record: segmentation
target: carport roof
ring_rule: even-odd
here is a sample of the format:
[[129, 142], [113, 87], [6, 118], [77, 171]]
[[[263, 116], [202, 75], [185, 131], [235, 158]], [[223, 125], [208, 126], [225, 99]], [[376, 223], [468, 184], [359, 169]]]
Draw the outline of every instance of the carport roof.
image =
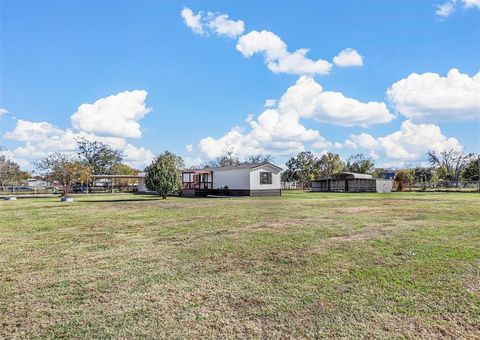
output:
[[372, 179], [372, 175], [366, 174], [362, 174], [350, 172], [340, 172], [318, 179], [321, 180], [334, 179], [338, 180], [345, 179]]

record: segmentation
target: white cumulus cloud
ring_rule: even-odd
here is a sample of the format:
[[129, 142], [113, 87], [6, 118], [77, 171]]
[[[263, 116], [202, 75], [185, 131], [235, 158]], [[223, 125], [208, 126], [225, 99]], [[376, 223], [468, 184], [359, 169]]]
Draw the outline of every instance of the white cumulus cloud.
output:
[[181, 12], [181, 15], [184, 20], [184, 22], [188, 27], [192, 29], [193, 32], [199, 34], [203, 34], [205, 33], [204, 29], [204, 25], [202, 22], [202, 13], [198, 12], [196, 16], [190, 8], [183, 8]]
[[364, 133], [357, 135], [351, 135], [349, 139], [345, 142], [345, 146], [351, 148], [361, 148], [376, 152], [375, 155], [379, 154], [391, 160], [398, 161], [416, 161], [425, 159], [426, 152], [433, 150], [439, 153], [445, 149], [463, 150], [463, 147], [457, 139], [452, 137], [446, 137], [442, 132], [439, 126], [432, 124], [416, 124], [408, 120], [403, 122], [399, 130], [391, 134], [381, 137], [376, 138], [368, 134]]
[[46, 140], [62, 131], [51, 124], [47, 122], [34, 122], [20, 119], [16, 121], [16, 125], [13, 131], [6, 132], [3, 137], [9, 139], [11, 139], [25, 142], [28, 141], [39, 141]]
[[416, 121], [463, 121], [480, 119], [480, 72], [472, 77], [466, 74], [461, 73], [456, 69], [451, 69], [445, 78], [436, 73], [411, 74], [406, 78], [394, 83], [387, 91], [387, 96], [395, 107], [398, 112], [410, 119]]
[[0, 108], [0, 116], [1, 116], [9, 112], [9, 111], [3, 108]]
[[357, 100], [346, 97], [342, 93], [324, 91], [320, 85], [312, 77], [304, 76], [288, 89], [276, 104], [272, 102], [270, 107], [261, 113], [258, 117], [248, 116], [246, 120], [250, 129], [246, 131], [236, 126], [224, 135], [217, 139], [210, 136], [202, 139], [198, 144], [198, 150], [208, 158], [214, 158], [227, 151], [233, 151], [242, 157], [246, 157], [260, 153], [269, 153], [275, 155], [290, 155], [304, 150], [306, 142], [315, 149], [341, 148], [342, 144], [329, 142], [316, 130], [304, 126], [301, 119], [310, 119], [340, 125], [359, 125], [363, 126], [390, 121], [395, 117], [388, 112], [385, 104], [375, 102], [363, 103]]
[[274, 99], [267, 99], [266, 101], [265, 99], [264, 106], [265, 107], [272, 107], [276, 105], [276, 100]]
[[343, 49], [345, 50], [340, 51], [338, 55], [333, 58], [333, 61], [337, 66], [342, 67], [363, 66], [363, 58], [355, 49], [349, 48]]
[[208, 22], [208, 26], [216, 33], [219, 35], [223, 35], [231, 38], [235, 38], [240, 35], [244, 32], [244, 24], [242, 20], [233, 21], [235, 20], [230, 20], [228, 14], [221, 14], [216, 16], [214, 15], [212, 19]]
[[316, 82], [312, 77], [304, 76], [298, 79], [295, 85], [291, 86], [282, 97], [279, 104], [279, 109], [283, 112], [293, 112], [302, 117], [307, 117], [316, 119], [317, 121], [346, 126], [355, 126], [353, 125], [368, 126], [374, 124], [385, 123], [395, 119], [395, 116], [389, 112], [385, 104], [373, 101], [365, 103], [355, 99], [344, 96], [341, 92], [324, 91], [321, 85]]
[[292, 53], [288, 51], [287, 46], [282, 39], [272, 32], [264, 30], [260, 32], [256, 31], [252, 31], [240, 37], [237, 43], [236, 49], [245, 57], [249, 57], [260, 52], [263, 56], [268, 68], [275, 73], [286, 73], [302, 75], [324, 75], [330, 72], [332, 65], [328, 61], [320, 59], [316, 60], [309, 59], [306, 55], [309, 49], [301, 49], [297, 50]]
[[448, 1], [448, 2], [441, 4], [437, 5], [437, 10], [436, 8], [435, 14], [442, 17], [447, 17], [451, 15], [454, 11], [455, 9], [455, 5], [454, 1]]
[[208, 35], [208, 33], [214, 33], [220, 36], [225, 36], [231, 38], [236, 38], [244, 32], [244, 22], [241, 20], [231, 20], [227, 14], [218, 14], [210, 12], [206, 13], [200, 11], [196, 14], [188, 7], [182, 9], [181, 15], [184, 20], [184, 22], [194, 33], [202, 35]]
[[138, 168], [142, 168], [149, 163], [155, 157], [151, 151], [143, 147], [138, 147], [128, 142], [127, 137], [141, 137], [140, 125], [137, 121], [150, 111], [145, 105], [146, 91], [128, 91], [97, 100], [94, 104], [82, 104], [71, 117], [73, 127], [62, 129], [48, 122], [40, 122], [18, 119], [14, 128], [3, 135], [4, 138], [21, 142], [23, 144], [10, 151], [10, 157], [29, 170], [32, 166], [30, 162], [35, 159], [44, 157], [53, 152], [72, 153], [77, 153], [77, 144], [76, 139], [81, 138], [106, 143], [115, 149], [124, 152], [124, 162]]
[[[243, 20], [231, 20], [227, 14], [219, 14], [200, 11], [196, 14], [189, 8], [183, 8], [181, 15], [186, 25], [195, 33], [202, 35], [207, 35], [213, 33], [219, 36], [225, 36], [231, 38], [238, 38], [236, 48], [243, 56], [248, 58], [256, 54], [262, 54], [268, 69], [275, 73], [286, 73], [300, 75], [324, 75], [330, 73], [332, 66], [331, 62], [321, 59], [313, 60], [307, 57], [308, 49], [303, 48], [290, 52], [285, 42], [278, 36], [274, 33], [266, 30], [258, 31], [255, 30], [243, 35], [245, 29]], [[350, 52], [350, 63], [358, 63], [357, 59], [362, 57], [353, 49], [354, 53]]]
[[77, 110], [71, 117], [72, 126], [79, 130], [93, 133], [104, 136], [110, 136], [130, 138], [139, 138], [142, 134], [138, 121], [144, 117], [151, 109], [146, 107], [145, 101], [148, 93], [143, 90], [135, 90], [133, 91], [126, 91], [100, 99], [91, 104], [83, 104], [79, 106]]
[[439, 5], [438, 4], [436, 9], [435, 14], [442, 17], [447, 17], [454, 13], [457, 7], [461, 5], [466, 9], [470, 9], [475, 8], [480, 10], [480, 0], [449, 0]]

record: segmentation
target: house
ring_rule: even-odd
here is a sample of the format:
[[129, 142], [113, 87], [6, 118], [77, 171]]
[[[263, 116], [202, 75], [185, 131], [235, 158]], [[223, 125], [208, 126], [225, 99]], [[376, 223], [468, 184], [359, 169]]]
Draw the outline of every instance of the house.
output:
[[263, 163], [247, 164], [235, 166], [202, 169], [186, 170], [182, 171], [182, 196], [191, 197], [205, 196], [211, 194], [216, 194], [238, 196], [281, 196], [281, 168], [269, 162]]
[[313, 181], [311, 184], [311, 191], [314, 192], [381, 192], [383, 193], [392, 191], [393, 180], [389, 179], [373, 179], [371, 175], [346, 172], [338, 172], [340, 173], [333, 174], [318, 180]]

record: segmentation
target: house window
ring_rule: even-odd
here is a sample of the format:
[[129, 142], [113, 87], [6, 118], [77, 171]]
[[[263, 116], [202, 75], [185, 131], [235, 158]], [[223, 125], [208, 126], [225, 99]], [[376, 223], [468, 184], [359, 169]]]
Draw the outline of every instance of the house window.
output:
[[261, 185], [266, 184], [272, 184], [272, 173], [270, 172], [260, 172], [260, 183]]

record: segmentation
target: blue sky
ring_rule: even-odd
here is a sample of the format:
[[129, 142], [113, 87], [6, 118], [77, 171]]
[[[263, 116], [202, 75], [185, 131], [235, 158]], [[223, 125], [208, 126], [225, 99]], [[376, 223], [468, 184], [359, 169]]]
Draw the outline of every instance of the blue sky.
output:
[[[76, 136], [103, 140], [124, 151], [129, 163], [141, 168], [156, 154], [168, 149], [183, 156], [189, 164], [205, 161], [228, 149], [244, 157], [257, 152], [273, 154], [277, 163], [283, 164], [287, 158], [304, 149], [320, 154], [329, 150], [347, 156], [360, 151], [376, 159], [377, 164], [391, 166], [421, 162], [429, 149], [462, 148], [469, 152], [480, 152], [480, 75], [476, 76], [480, 69], [480, 3], [475, 0], [450, 1], [394, 1], [262, 2], [258, 3], [230, 2], [84, 1], [1, 1], [0, 144], [8, 148], [7, 155], [27, 168], [32, 160], [54, 151], [72, 152]], [[332, 59], [346, 49], [346, 58], [337, 65]], [[266, 99], [275, 99], [275, 105], [264, 107]], [[301, 48], [308, 48], [308, 53], [294, 54]]]

